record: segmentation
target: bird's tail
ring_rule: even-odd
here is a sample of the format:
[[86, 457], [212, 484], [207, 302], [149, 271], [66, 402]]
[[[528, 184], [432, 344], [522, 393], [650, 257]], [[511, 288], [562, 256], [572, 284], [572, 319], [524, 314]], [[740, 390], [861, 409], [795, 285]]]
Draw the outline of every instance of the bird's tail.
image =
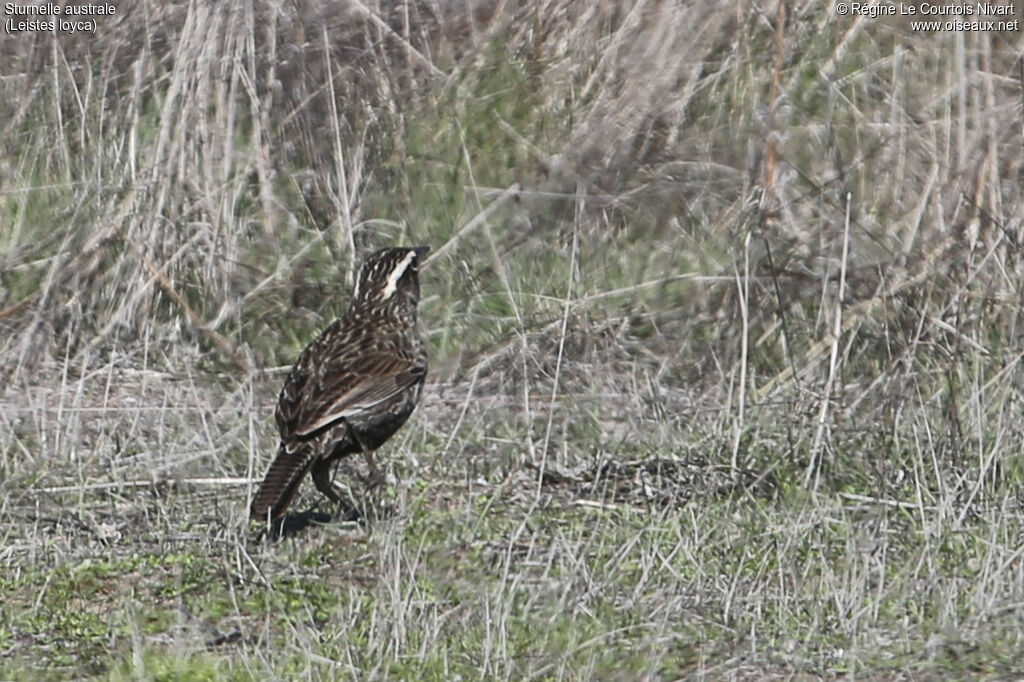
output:
[[266, 520], [269, 514], [269, 519], [276, 519], [284, 514], [297, 492], [299, 486], [309, 470], [315, 458], [315, 454], [313, 444], [302, 444], [295, 449], [289, 452], [282, 443], [251, 504], [250, 511], [252, 520]]

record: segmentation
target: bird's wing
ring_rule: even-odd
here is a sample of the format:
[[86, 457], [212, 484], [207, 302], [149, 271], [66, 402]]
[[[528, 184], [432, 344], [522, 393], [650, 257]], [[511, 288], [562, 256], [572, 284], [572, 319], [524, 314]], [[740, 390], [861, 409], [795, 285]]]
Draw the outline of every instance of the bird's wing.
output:
[[329, 367], [313, 381], [307, 381], [304, 386], [302, 403], [291, 426], [293, 435], [302, 438], [309, 436], [332, 423], [345, 418], [353, 417], [387, 402], [407, 389], [425, 380], [426, 366], [406, 358], [385, 353], [370, 353], [347, 365], [344, 372], [332, 373]]

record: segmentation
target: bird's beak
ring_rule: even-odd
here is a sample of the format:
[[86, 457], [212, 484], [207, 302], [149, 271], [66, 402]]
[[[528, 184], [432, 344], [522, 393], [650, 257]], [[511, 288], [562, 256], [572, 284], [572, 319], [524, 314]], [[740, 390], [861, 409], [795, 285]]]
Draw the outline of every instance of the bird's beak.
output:
[[430, 251], [430, 246], [418, 246], [411, 249], [416, 253], [418, 258], [422, 257]]

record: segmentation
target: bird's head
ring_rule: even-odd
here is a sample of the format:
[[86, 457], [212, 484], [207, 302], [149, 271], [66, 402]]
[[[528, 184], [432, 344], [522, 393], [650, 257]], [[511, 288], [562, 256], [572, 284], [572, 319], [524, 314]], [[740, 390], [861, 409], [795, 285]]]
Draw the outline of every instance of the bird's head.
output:
[[419, 259], [429, 251], [428, 246], [387, 248], [376, 251], [367, 258], [360, 269], [357, 279], [351, 305], [362, 310], [378, 310], [401, 309], [414, 311], [419, 299], [418, 269]]

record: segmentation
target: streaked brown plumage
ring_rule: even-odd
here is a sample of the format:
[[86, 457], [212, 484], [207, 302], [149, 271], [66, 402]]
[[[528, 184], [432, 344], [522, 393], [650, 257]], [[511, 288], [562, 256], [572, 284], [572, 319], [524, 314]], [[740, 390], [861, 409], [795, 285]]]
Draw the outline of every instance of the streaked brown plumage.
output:
[[378, 476], [372, 453], [403, 425], [418, 402], [427, 369], [426, 345], [417, 328], [418, 260], [430, 247], [381, 249], [370, 256], [361, 267], [353, 296], [345, 315], [328, 326], [301, 354], [290, 371], [279, 396], [275, 417], [280, 435], [278, 452], [250, 506], [253, 520], [277, 519], [286, 511], [307, 472], [311, 471], [317, 489], [338, 504], [342, 501], [331, 486], [331, 467], [340, 457], [363, 452], [372, 476]]

